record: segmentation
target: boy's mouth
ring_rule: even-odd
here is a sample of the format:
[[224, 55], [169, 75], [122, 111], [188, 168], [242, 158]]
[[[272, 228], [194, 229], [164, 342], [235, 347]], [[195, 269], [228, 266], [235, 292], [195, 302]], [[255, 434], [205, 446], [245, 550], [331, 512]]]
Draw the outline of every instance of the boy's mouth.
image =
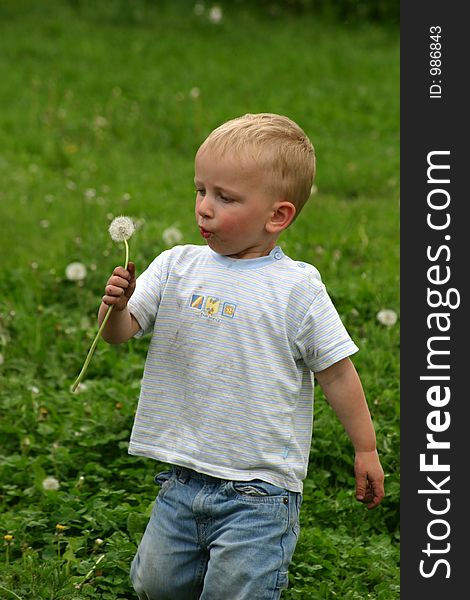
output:
[[207, 239], [212, 235], [211, 232], [210, 232], [206, 230], [202, 227], [199, 227], [201, 235], [206, 239]]

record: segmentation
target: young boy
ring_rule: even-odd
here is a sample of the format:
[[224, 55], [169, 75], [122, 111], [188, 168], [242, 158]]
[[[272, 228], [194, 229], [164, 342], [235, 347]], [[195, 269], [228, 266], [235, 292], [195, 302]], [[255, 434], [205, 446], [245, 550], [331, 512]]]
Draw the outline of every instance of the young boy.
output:
[[272, 114], [249, 114], [221, 125], [209, 135], [197, 152], [195, 161], [196, 221], [206, 245], [177, 246], [159, 255], [136, 281], [134, 265], [116, 268], [108, 281], [99, 314], [100, 324], [109, 305], [115, 305], [102, 336], [110, 343], [119, 343], [152, 332], [129, 452], [172, 465], [172, 469], [156, 476], [161, 487], [148, 525], [132, 565], [131, 578], [139, 598], [150, 600], [278, 600], [288, 581], [287, 571], [298, 537], [302, 482], [306, 475], [312, 433], [313, 373], [355, 447], [356, 498], [372, 509], [383, 499], [383, 472], [376, 450], [375, 433], [359, 378], [348, 356], [357, 351], [338, 316], [315, 267], [288, 258], [277, 244], [278, 236], [292, 223], [309, 197], [315, 172], [314, 148], [299, 126], [286, 117]]

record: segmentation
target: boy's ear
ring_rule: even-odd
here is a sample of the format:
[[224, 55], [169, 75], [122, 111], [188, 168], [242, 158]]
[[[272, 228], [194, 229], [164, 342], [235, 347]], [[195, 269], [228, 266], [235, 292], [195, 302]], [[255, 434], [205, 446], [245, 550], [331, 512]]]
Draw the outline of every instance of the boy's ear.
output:
[[296, 208], [291, 202], [285, 201], [279, 201], [275, 203], [269, 219], [266, 225], [266, 228], [269, 233], [279, 233], [286, 229], [292, 222], [296, 214]]

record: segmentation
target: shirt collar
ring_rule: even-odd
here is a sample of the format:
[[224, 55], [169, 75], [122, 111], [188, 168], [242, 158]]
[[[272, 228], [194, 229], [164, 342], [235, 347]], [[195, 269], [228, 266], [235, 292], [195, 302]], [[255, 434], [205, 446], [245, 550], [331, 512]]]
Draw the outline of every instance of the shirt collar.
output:
[[237, 259], [222, 255], [217, 253], [208, 247], [210, 253], [214, 260], [232, 270], [243, 270], [258, 269], [277, 262], [283, 259], [285, 255], [280, 247], [276, 246], [268, 255], [251, 259]]

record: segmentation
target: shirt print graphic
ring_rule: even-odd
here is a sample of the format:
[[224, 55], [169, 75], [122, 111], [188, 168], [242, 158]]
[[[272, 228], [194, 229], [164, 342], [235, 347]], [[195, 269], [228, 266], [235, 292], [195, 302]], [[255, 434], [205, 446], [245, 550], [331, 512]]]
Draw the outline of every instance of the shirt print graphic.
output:
[[211, 317], [215, 317], [220, 314], [221, 316], [233, 319], [235, 315], [237, 304], [230, 301], [226, 301], [214, 296], [197, 294], [191, 294], [190, 300], [189, 304], [190, 308], [198, 310], [206, 316]]

